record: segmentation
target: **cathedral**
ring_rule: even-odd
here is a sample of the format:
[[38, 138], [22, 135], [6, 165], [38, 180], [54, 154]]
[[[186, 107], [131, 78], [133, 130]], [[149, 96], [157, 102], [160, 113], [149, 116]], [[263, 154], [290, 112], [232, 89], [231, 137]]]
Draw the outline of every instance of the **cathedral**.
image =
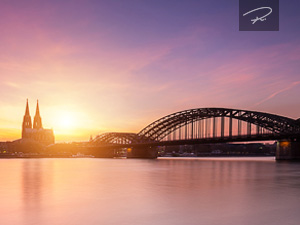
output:
[[22, 130], [22, 139], [26, 139], [33, 140], [46, 145], [54, 144], [54, 134], [52, 129], [43, 129], [42, 124], [42, 122], [39, 110], [39, 104], [37, 100], [36, 113], [34, 117], [33, 124], [32, 126], [32, 124], [31, 115], [30, 117], [28, 102], [28, 98], [27, 100], [25, 114], [23, 119]]

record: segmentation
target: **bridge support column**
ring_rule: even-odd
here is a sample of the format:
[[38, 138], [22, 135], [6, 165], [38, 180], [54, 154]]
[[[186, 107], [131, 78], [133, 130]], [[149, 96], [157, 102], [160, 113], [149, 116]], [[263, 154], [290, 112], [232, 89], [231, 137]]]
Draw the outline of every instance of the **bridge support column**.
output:
[[281, 140], [277, 142], [276, 156], [276, 160], [300, 160], [300, 140], [298, 139], [295, 139], [291, 140]]
[[157, 158], [158, 152], [157, 147], [134, 147], [132, 148], [128, 148], [127, 151], [127, 158], [140, 158], [149, 159], [153, 159]]

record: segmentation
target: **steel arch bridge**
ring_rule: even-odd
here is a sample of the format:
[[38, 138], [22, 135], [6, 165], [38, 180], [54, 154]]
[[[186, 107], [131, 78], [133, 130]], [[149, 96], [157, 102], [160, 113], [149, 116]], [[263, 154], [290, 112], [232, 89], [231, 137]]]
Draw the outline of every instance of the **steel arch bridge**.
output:
[[110, 132], [108, 133], [104, 133], [95, 137], [94, 139], [89, 142], [93, 145], [109, 144], [116, 145], [126, 145], [142, 143], [149, 142], [153, 141], [143, 136], [141, 136], [135, 133], [130, 133], [114, 132]]
[[220, 142], [237, 141], [241, 140], [245, 141], [260, 140], [275, 140], [283, 138], [291, 138], [300, 136], [300, 119], [296, 120], [290, 118], [269, 113], [245, 110], [224, 108], [196, 108], [177, 112], [163, 117], [153, 122], [147, 126], [138, 133], [105, 133], [96, 137], [92, 142], [95, 145], [105, 144], [116, 145], [151, 144], [155, 145], [167, 143], [176, 143], [180, 144], [189, 143], [193, 140], [212, 142], [216, 141]]

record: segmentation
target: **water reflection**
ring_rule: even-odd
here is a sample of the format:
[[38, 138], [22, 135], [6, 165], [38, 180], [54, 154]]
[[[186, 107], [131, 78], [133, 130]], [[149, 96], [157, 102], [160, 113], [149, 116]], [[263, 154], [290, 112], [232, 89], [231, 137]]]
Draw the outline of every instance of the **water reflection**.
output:
[[23, 197], [24, 209], [29, 211], [34, 210], [38, 210], [41, 200], [41, 191], [43, 184], [43, 180], [42, 173], [40, 165], [40, 161], [34, 160], [35, 161], [29, 160], [25, 160], [24, 162], [23, 160], [22, 179], [22, 189]]
[[52, 161], [41, 159], [27, 159], [25, 160], [21, 160], [22, 166], [22, 180], [21, 187], [22, 191], [23, 213], [23, 220], [24, 224], [40, 224], [43, 222], [40, 218], [40, 212], [42, 211], [44, 202], [45, 194], [49, 194], [51, 191], [51, 183], [52, 179], [51, 177], [52, 173], [51, 168]]
[[2, 213], [0, 220], [0, 224], [10, 225], [45, 224], [73, 224], [162, 224], [240, 224], [245, 225], [276, 224], [298, 224], [300, 216], [297, 210], [300, 205], [300, 164], [290, 163], [276, 163], [273, 158], [233, 159], [228, 158], [210, 159], [173, 159], [143, 160], [109, 159], [40, 159], [0, 160], [0, 169], [6, 173], [0, 173], [0, 209]]

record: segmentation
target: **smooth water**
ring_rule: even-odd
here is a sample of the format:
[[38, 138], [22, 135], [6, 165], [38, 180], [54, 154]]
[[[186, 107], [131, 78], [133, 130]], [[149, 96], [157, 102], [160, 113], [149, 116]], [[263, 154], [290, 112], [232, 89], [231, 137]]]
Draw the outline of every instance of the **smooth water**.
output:
[[161, 158], [156, 160], [83, 158], [81, 159], [0, 159], [0, 225], [7, 225], [50, 225], [59, 224], [63, 225], [104, 224], [138, 225], [145, 224], [167, 224], [174, 225], [179, 224], [190, 225], [195, 224], [214, 225], [264, 225], [268, 224], [277, 225], [300, 225], [300, 163], [278, 163], [272, 158]]

